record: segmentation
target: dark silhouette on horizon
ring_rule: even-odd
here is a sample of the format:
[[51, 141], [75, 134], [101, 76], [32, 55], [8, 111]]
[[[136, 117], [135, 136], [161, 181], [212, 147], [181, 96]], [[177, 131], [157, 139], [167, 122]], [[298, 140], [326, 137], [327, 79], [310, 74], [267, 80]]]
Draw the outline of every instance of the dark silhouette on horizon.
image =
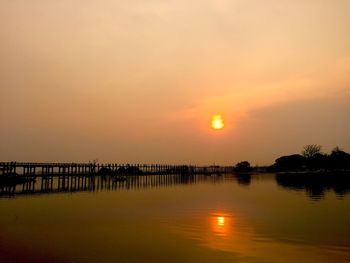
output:
[[302, 154], [294, 154], [277, 158], [274, 164], [268, 168], [270, 171], [277, 172], [276, 177], [276, 181], [279, 186], [296, 191], [306, 191], [306, 192], [312, 200], [318, 200], [324, 197], [325, 193], [329, 191], [334, 191], [338, 197], [342, 198], [346, 194], [350, 193], [350, 154], [342, 150], [338, 147], [335, 147], [330, 154], [322, 153], [321, 151], [322, 147], [320, 145], [312, 144], [310, 145], [306, 145], [303, 149]]
[[238, 183], [239, 184], [243, 186], [248, 186], [251, 184], [251, 180], [253, 169], [248, 161], [241, 161], [235, 165], [234, 170], [233, 168], [234, 175]]
[[98, 174], [103, 175], [127, 175], [125, 174], [134, 175], [139, 175], [143, 174], [143, 172], [140, 168], [132, 166], [128, 166], [128, 164], [125, 168], [124, 166], [118, 168], [115, 170], [105, 167], [101, 168], [98, 172]]
[[[18, 163], [14, 162], [6, 163], [0, 163], [0, 192], [10, 192], [18, 185], [24, 189], [31, 189], [36, 182], [37, 178], [43, 183], [51, 185], [51, 189], [55, 178], [62, 181], [62, 189], [65, 189], [66, 181], [72, 185], [72, 180], [83, 178], [84, 182], [93, 182], [97, 176], [103, 180], [108, 178], [114, 183], [120, 183], [129, 182], [133, 177], [142, 176], [146, 177], [151, 175], [168, 178], [168, 176], [174, 176], [191, 177], [194, 175], [205, 175], [208, 177], [219, 177], [223, 174], [232, 174], [239, 184], [243, 186], [250, 186], [253, 173], [270, 172], [276, 173], [276, 180], [279, 186], [295, 190], [306, 190], [312, 198], [322, 197], [326, 191], [333, 189], [338, 196], [342, 196], [348, 193], [350, 188], [350, 154], [342, 150], [338, 147], [334, 148], [330, 154], [320, 152], [322, 147], [315, 144], [304, 146], [302, 153], [283, 156], [277, 158], [274, 164], [268, 167], [252, 167], [248, 161], [243, 161], [239, 162], [234, 166], [221, 167], [216, 165], [204, 167], [191, 166], [187, 165], [148, 165], [136, 164], [132, 165], [114, 164], [83, 163]], [[48, 189], [49, 186], [42, 186], [42, 189]]]
[[330, 154], [322, 153], [321, 150], [321, 146], [317, 145], [308, 145], [304, 147], [302, 154], [295, 154], [284, 156], [277, 158], [274, 164], [268, 168], [269, 171], [280, 172], [284, 172], [313, 171], [320, 170], [327, 171], [342, 170], [346, 170], [350, 169], [350, 154], [343, 151], [338, 147], [335, 147]]
[[234, 168], [234, 172], [239, 173], [243, 173], [252, 172], [253, 169], [248, 161], [243, 161], [238, 163], [237, 163]]

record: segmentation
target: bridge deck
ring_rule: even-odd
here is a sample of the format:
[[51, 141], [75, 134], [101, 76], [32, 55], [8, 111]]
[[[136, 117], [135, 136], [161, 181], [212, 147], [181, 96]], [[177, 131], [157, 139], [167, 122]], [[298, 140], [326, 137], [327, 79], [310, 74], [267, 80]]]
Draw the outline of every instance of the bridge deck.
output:
[[9, 174], [28, 177], [71, 175], [81, 175], [112, 174], [122, 174], [127, 175], [138, 174], [136, 175], [145, 174], [157, 174], [161, 175], [168, 174], [197, 174], [230, 173], [233, 171], [233, 167], [229, 166], [204, 166], [182, 165], [152, 164], [136, 164], [98, 163], [41, 163], [19, 162], [0, 162], [0, 176]]

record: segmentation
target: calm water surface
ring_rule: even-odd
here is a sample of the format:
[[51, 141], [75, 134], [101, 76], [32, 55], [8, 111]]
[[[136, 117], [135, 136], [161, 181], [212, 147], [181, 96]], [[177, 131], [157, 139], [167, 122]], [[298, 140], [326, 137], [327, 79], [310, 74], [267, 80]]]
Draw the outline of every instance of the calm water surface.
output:
[[58, 182], [53, 182], [52, 188], [46, 193], [40, 193], [41, 181], [37, 182], [34, 189], [37, 193], [22, 194], [22, 187], [15, 196], [9, 197], [3, 195], [0, 199], [0, 262], [208, 262], [350, 262], [350, 196], [347, 189], [339, 189], [327, 187], [313, 189], [302, 184], [294, 185], [289, 182], [276, 181], [275, 175], [230, 176], [198, 176], [187, 179], [180, 176], [172, 176], [161, 179], [154, 177], [136, 177], [126, 182], [113, 183], [108, 179], [95, 181], [95, 189], [87, 188], [83, 184], [75, 189], [66, 189], [66, 193], [56, 189]]

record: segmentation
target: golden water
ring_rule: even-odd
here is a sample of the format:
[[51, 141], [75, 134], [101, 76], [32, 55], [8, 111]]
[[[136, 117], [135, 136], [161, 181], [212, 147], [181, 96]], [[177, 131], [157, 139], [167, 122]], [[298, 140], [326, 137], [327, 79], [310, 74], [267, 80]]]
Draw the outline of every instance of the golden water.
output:
[[350, 195], [338, 195], [331, 188], [322, 195], [311, 197], [304, 188], [297, 191], [278, 185], [274, 175], [253, 175], [248, 181], [231, 176], [199, 176], [191, 183], [170, 183], [156, 187], [152, 184], [141, 187], [130, 187], [96, 191], [18, 195], [0, 198], [0, 262], [178, 262], [345, 262], [350, 262]]

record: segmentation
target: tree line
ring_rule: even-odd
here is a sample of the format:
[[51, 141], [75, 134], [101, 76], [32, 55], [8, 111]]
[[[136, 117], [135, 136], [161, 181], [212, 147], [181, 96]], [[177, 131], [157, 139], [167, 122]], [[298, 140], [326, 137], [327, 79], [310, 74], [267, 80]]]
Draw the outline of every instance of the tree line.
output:
[[[311, 144], [303, 147], [301, 154], [295, 154], [282, 156], [276, 159], [274, 164], [265, 168], [266, 171], [276, 172], [285, 171], [299, 171], [322, 170], [350, 170], [350, 154], [344, 151], [338, 147], [335, 147], [330, 153], [326, 153], [322, 152], [322, 146], [315, 144]], [[249, 161], [244, 161], [236, 164], [234, 170], [237, 172], [249, 172], [253, 171], [258, 168], [251, 167]]]

